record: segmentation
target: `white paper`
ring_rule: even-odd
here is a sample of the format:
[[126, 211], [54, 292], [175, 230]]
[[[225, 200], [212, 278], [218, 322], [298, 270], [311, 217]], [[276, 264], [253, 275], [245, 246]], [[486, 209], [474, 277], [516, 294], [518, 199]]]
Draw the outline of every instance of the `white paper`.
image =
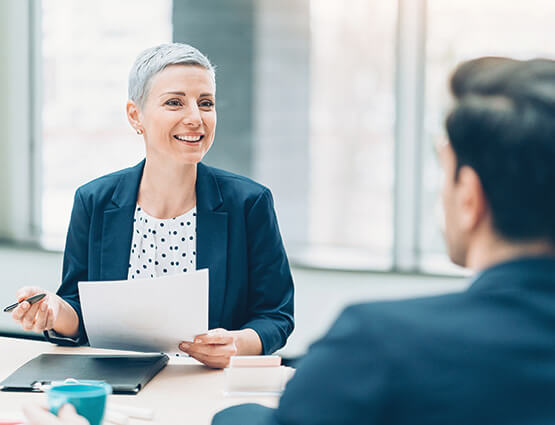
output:
[[178, 346], [181, 341], [192, 341], [195, 336], [207, 332], [208, 328], [208, 268], [187, 273], [158, 278], [117, 281], [87, 282], [78, 282], [84, 324], [91, 347], [148, 352], [180, 353]]

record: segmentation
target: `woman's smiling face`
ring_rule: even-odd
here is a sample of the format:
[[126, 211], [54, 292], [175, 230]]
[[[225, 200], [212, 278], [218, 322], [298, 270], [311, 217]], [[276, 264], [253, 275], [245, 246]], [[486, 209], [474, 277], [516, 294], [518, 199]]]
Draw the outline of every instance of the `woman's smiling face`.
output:
[[142, 107], [139, 112], [139, 121], [145, 137], [147, 157], [152, 155], [168, 161], [175, 161], [182, 164], [196, 164], [201, 161], [212, 145], [214, 137], [217, 118], [215, 106], [215, 85], [212, 74], [203, 67], [194, 65], [170, 65], [154, 76], [150, 81], [147, 96]]

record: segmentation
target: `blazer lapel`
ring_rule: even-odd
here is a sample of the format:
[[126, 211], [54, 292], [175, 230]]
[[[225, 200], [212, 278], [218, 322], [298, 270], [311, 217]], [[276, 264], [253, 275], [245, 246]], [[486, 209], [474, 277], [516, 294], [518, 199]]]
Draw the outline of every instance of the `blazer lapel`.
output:
[[137, 200], [138, 190], [144, 167], [144, 160], [136, 166], [129, 169], [127, 173], [122, 174], [111, 199], [104, 212], [100, 265], [100, 280], [127, 280], [130, 247], [132, 238], [133, 224], [133, 218]]
[[225, 296], [227, 273], [228, 214], [224, 211], [215, 211], [224, 203], [215, 177], [208, 167], [199, 162], [197, 169], [196, 193], [197, 197], [197, 269], [209, 268], [209, 328], [212, 329], [220, 326]]
[[[208, 167], [199, 162], [197, 169], [196, 193], [197, 197], [197, 269], [209, 268], [209, 328], [215, 328], [220, 326], [224, 303], [227, 273], [228, 212], [217, 210], [224, 202], [216, 179]], [[100, 268], [100, 280], [127, 280], [130, 247], [132, 238], [133, 224], [133, 218], [136, 205], [139, 186], [144, 167], [145, 160], [121, 176], [110, 203], [105, 209], [102, 236]]]

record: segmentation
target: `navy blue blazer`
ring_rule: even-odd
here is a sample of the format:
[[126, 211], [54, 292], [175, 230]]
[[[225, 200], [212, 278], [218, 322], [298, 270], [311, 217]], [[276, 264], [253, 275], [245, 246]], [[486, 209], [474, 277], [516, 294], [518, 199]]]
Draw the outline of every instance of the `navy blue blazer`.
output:
[[394, 302], [367, 303], [349, 307], [340, 316], [325, 337], [311, 347], [286, 388], [277, 410], [251, 404], [233, 407], [217, 414], [212, 425], [248, 424], [301, 425], [352, 424], [399, 425], [468, 425], [472, 424], [543, 425], [555, 423], [555, 257], [522, 259], [497, 265], [480, 274], [466, 292]]
[[[249, 179], [199, 163], [197, 167], [196, 195], [197, 199], [197, 269], [209, 268], [209, 329], [220, 327], [230, 330], [253, 328], [260, 337], [265, 355], [283, 347], [294, 326], [293, 313], [293, 281], [277, 222], [271, 193], [267, 188]], [[140, 182], [145, 164], [144, 160], [136, 166], [101, 177], [86, 184], [76, 191], [64, 254], [62, 283], [57, 293], [74, 308], [80, 318], [80, 336], [77, 343], [87, 343], [77, 285], [78, 281], [98, 281], [127, 279], [134, 215]], [[46, 333], [47, 339], [64, 345], [64, 340], [53, 338]]]

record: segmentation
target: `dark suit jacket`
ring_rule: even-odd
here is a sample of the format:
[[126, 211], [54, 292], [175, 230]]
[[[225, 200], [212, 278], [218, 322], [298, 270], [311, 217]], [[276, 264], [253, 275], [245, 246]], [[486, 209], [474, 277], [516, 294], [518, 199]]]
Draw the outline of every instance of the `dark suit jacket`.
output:
[[[209, 268], [209, 328], [221, 327], [231, 330], [251, 328], [257, 332], [262, 342], [264, 353], [271, 353], [284, 345], [293, 328], [293, 284], [288, 262], [280, 234], [270, 191], [263, 186], [247, 178], [200, 164], [197, 169], [196, 195], [197, 199], [197, 269]], [[62, 283], [57, 293], [71, 304], [79, 316], [81, 325], [79, 343], [86, 343], [77, 285], [77, 281], [98, 281], [127, 279], [135, 207], [145, 161], [135, 166], [91, 181], [77, 190], [65, 247]], [[52, 342], [64, 343], [64, 341], [46, 335]]]
[[466, 292], [397, 302], [384, 302], [355, 305], [346, 309], [323, 339], [313, 345], [298, 367], [296, 374], [286, 388], [276, 411], [256, 405], [243, 405], [220, 412], [213, 421], [213, 425], [236, 424], [324, 425], [328, 424], [423, 425], [540, 425], [555, 424], [555, 258], [528, 258], [497, 265], [481, 273]]

